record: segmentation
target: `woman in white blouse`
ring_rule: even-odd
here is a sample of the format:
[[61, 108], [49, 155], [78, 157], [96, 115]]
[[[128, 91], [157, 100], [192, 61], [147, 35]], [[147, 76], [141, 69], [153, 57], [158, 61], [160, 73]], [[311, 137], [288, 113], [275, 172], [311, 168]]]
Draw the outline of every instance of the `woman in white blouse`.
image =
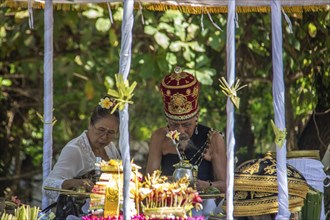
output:
[[[94, 184], [91, 179], [86, 179], [76, 178], [86, 175], [95, 169], [96, 157], [100, 157], [104, 160], [107, 161], [111, 159], [120, 159], [120, 154], [112, 141], [118, 134], [119, 126], [119, 115], [118, 111], [111, 113], [115, 104], [115, 100], [109, 97], [105, 97], [95, 108], [91, 116], [88, 130], [86, 130], [79, 136], [68, 142], [62, 150], [60, 155], [53, 169], [42, 185], [52, 187], [63, 189], [74, 189], [79, 187], [83, 187], [90, 192]], [[54, 201], [56, 201], [59, 195], [59, 192], [47, 190], [45, 192], [48, 198]]]

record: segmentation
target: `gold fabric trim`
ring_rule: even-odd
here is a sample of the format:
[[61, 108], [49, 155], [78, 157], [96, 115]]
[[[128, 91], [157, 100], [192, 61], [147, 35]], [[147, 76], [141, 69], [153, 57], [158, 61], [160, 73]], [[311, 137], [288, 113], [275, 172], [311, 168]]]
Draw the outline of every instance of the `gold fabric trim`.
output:
[[199, 106], [196, 110], [197, 111], [192, 112], [192, 113], [181, 116], [179, 115], [173, 115], [165, 111], [164, 112], [166, 117], [173, 120], [180, 121], [187, 120], [195, 116], [195, 114], [196, 116], [199, 110]]
[[[178, 10], [184, 13], [195, 14], [206, 14], [207, 12], [212, 13], [228, 13], [227, 6], [212, 6], [208, 7], [183, 5], [179, 6], [175, 5], [168, 5], [160, 3], [158, 4], [146, 4], [142, 5], [143, 8], [148, 10], [155, 11]], [[314, 12], [325, 11], [330, 11], [329, 5], [307, 5], [303, 6], [282, 6], [283, 10], [288, 13]], [[66, 3], [54, 3], [54, 9], [59, 10], [83, 10], [87, 8], [89, 3], [82, 3], [78, 4], [73, 1]], [[272, 9], [268, 6], [236, 6], [236, 13], [249, 13], [253, 12], [262, 13], [269, 13]], [[27, 0], [26, 1], [0, 0], [0, 2], [4, 7], [17, 8], [28, 8]], [[44, 9], [44, 2], [33, 2], [33, 9]], [[111, 2], [111, 9], [115, 5], [121, 5], [121, 2]], [[105, 8], [107, 8], [106, 3], [95, 3]], [[137, 2], [134, 7], [137, 10], [139, 10], [140, 5]]]
[[299, 150], [297, 151], [291, 151], [287, 152], [287, 158], [302, 158], [300, 157], [306, 158], [310, 158], [320, 160], [320, 157], [319, 150]]
[[[277, 213], [278, 211], [278, 205], [277, 196], [273, 196], [271, 197], [258, 199], [239, 201], [234, 201], [234, 216], [236, 217], [251, 216], [255, 216], [269, 214]], [[289, 196], [289, 210], [292, 212], [300, 211], [302, 207], [304, 204], [304, 199], [300, 197], [294, 196]], [[226, 210], [226, 205], [223, 205], [223, 209]]]
[[[287, 153], [287, 157], [288, 159], [297, 158], [309, 158], [313, 159], [320, 160], [319, 150], [297, 150], [293, 151], [288, 151]], [[276, 158], [276, 152], [271, 152], [272, 157], [275, 158]]]
[[[235, 183], [235, 190], [242, 191], [250, 191], [265, 192], [269, 192], [278, 193], [278, 189], [277, 178], [276, 176], [266, 176], [243, 174], [235, 174], [234, 185]], [[299, 197], [305, 198], [309, 188], [305, 181], [293, 178], [288, 177], [288, 182], [289, 194], [292, 195], [301, 196]]]
[[[208, 7], [198, 6], [191, 6], [185, 5], [179, 6], [175, 5], [157, 4], [151, 4], [149, 5], [145, 5], [144, 8], [153, 11], [179, 10], [180, 11], [184, 13], [195, 14], [206, 14], [207, 12], [212, 13], [228, 13], [227, 6], [212, 6]], [[282, 7], [284, 11], [288, 13], [309, 12], [326, 11], [330, 10], [330, 7], [325, 5], [312, 5], [308, 6], [284, 6]], [[249, 13], [253, 12], [262, 13], [267, 13], [271, 12], [271, 8], [268, 6], [236, 6], [236, 12], [239, 13]]]

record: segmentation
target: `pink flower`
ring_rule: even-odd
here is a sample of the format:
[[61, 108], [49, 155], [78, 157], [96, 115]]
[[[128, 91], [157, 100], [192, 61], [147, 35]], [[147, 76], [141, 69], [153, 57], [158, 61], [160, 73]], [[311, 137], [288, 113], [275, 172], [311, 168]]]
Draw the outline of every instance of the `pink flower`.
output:
[[15, 203], [17, 205], [18, 205], [22, 204], [21, 200], [18, 199], [17, 196], [12, 196], [11, 199], [11, 201]]

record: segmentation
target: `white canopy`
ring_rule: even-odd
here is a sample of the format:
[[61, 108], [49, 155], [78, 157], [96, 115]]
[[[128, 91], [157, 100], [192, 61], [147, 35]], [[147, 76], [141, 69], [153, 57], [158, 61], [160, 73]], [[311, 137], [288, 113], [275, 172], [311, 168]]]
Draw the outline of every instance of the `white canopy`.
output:
[[[224, 13], [228, 12], [228, 7], [230, 0], [171, 0], [140, 0], [142, 1], [127, 0], [126, 2], [132, 2], [136, 5], [143, 6], [141, 7], [149, 10], [162, 11], [170, 9], [180, 9], [180, 11], [193, 14], [210, 13]], [[330, 0], [276, 0], [276, 2], [280, 4], [283, 9], [288, 12], [309, 11], [317, 11], [324, 7], [329, 11], [330, 4]], [[271, 4], [271, 0], [236, 0], [235, 3], [236, 12], [270, 12]], [[103, 3], [112, 4], [125, 2], [124, 0], [52, 0], [53, 4], [55, 4], [57, 9], [68, 9], [74, 4], [83, 4], [94, 3], [98, 4]], [[43, 8], [46, 0], [7, 0], [6, 2], [8, 6], [12, 7], [22, 4], [26, 6], [28, 1], [34, 8]]]
[[[52, 96], [53, 85], [52, 81], [53, 67], [52, 62], [53, 44], [52, 40], [53, 28], [53, 14], [52, 12], [54, 4], [65, 5], [76, 4], [99, 3], [124, 3], [124, 16], [122, 26], [122, 36], [120, 60], [120, 74], [123, 74], [125, 80], [128, 76], [131, 60], [131, 44], [132, 38], [131, 33], [133, 25], [133, 10], [134, 4], [140, 4], [147, 9], [160, 11], [170, 9], [180, 9], [181, 11], [195, 14], [200, 13], [215, 13], [228, 12], [227, 35], [227, 80], [230, 86], [234, 83], [235, 77], [235, 30], [234, 21], [236, 12], [250, 12], [254, 11], [261, 12], [272, 12], [272, 27], [273, 83], [273, 98], [276, 126], [282, 130], [285, 128], [285, 113], [282, 52], [281, 8], [292, 12], [297, 10], [312, 11], [322, 8], [330, 9], [330, 0], [216, 0], [179, 0], [173, 1], [151, 0], [144, 0], [136, 2], [130, 0], [47, 0], [45, 5], [45, 1], [24, 0], [18, 1], [8, 0], [6, 5], [25, 4], [30, 7], [45, 7], [45, 14], [44, 18], [45, 26], [45, 35], [44, 82], [45, 86], [44, 105], [44, 159], [43, 163], [44, 177], [45, 179], [50, 171], [52, 154], [52, 111], [53, 107]], [[233, 211], [233, 186], [234, 148], [235, 144], [234, 129], [234, 107], [228, 98], [227, 107], [227, 150], [228, 166], [227, 183], [228, 187], [226, 195], [227, 199], [227, 219], [232, 219]], [[284, 142], [283, 146], [277, 146], [277, 163], [279, 187], [279, 208], [278, 219], [288, 219], [290, 214], [288, 210], [288, 192], [286, 174], [286, 143]], [[124, 165], [125, 176], [124, 191], [129, 192], [128, 186], [130, 171], [130, 164], [128, 130], [128, 111], [127, 106], [120, 114], [120, 138], [119, 143], [122, 153]], [[129, 212], [124, 201], [124, 211], [125, 219], [129, 219]], [[43, 199], [43, 208], [47, 205], [47, 201]], [[128, 194], [125, 192], [124, 197], [128, 199]]]

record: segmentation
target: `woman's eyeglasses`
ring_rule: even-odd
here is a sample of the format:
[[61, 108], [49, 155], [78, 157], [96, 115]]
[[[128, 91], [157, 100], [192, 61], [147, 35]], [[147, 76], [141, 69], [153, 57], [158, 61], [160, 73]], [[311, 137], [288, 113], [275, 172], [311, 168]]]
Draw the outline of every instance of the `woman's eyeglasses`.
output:
[[96, 125], [92, 124], [93, 128], [95, 129], [95, 133], [99, 136], [104, 136], [106, 135], [112, 138], [115, 137], [116, 137], [117, 133], [116, 131], [106, 128], [102, 127], [98, 128], [94, 126]]

